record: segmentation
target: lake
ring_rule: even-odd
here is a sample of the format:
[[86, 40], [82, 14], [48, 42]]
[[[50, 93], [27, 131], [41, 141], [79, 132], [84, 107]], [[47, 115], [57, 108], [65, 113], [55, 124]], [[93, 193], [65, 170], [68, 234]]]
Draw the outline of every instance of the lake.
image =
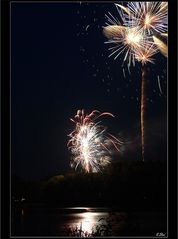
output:
[[63, 236], [67, 236], [88, 237], [93, 235], [96, 236], [156, 236], [157, 233], [161, 233], [162, 236], [166, 236], [167, 222], [166, 213], [158, 212], [124, 212], [109, 208], [80, 207], [54, 208], [21, 206], [23, 207], [18, 207], [12, 208], [11, 225], [11, 236], [52, 236], [56, 237]]

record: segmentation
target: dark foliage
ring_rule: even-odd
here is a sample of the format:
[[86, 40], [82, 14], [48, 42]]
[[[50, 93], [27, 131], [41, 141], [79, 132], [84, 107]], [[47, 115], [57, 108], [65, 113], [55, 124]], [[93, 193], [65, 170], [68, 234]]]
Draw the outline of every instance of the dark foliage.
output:
[[157, 210], [166, 211], [167, 199], [167, 165], [166, 161], [143, 162], [137, 161], [127, 161], [123, 162], [119, 162], [114, 164], [101, 173], [92, 173], [88, 174], [72, 172], [61, 175], [57, 175], [43, 181], [37, 182], [25, 182], [22, 180], [12, 177], [12, 195], [13, 199], [19, 199], [23, 197], [27, 200], [23, 203], [40, 203], [62, 206], [95, 206], [99, 207], [103, 206], [116, 207], [122, 210]]

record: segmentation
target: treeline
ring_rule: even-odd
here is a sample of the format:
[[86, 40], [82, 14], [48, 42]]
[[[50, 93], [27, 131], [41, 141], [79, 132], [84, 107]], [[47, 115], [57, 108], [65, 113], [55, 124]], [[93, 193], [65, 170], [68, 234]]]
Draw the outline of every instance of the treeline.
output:
[[37, 182], [25, 182], [16, 178], [12, 178], [12, 194], [13, 198], [25, 198], [25, 203], [44, 203], [51, 206], [93, 206], [97, 207], [101, 206], [112, 207], [116, 207], [121, 210], [166, 210], [167, 201], [167, 165], [166, 161], [153, 161], [147, 162], [131, 161], [113, 163], [113, 164], [101, 173], [83, 173], [69, 172], [64, 175], [57, 175], [45, 180]]

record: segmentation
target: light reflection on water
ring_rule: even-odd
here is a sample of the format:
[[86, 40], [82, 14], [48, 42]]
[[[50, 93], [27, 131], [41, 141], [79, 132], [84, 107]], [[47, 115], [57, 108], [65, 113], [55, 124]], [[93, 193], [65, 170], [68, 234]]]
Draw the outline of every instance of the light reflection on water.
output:
[[[69, 222], [64, 225], [70, 228], [77, 228], [78, 230], [82, 230], [84, 232], [91, 233], [93, 228], [100, 223], [102, 222], [98, 220], [105, 219], [107, 219], [109, 215], [109, 213], [105, 212], [83, 212], [81, 213], [70, 214], [68, 215], [70, 219], [67, 221]], [[61, 227], [61, 226], [62, 225], [58, 226]]]
[[97, 222], [98, 220], [98, 215], [99, 217], [98, 213], [88, 212], [84, 213], [83, 212], [82, 217], [83, 217], [81, 223], [81, 228], [84, 232], [86, 231], [90, 233], [92, 232], [92, 229]]

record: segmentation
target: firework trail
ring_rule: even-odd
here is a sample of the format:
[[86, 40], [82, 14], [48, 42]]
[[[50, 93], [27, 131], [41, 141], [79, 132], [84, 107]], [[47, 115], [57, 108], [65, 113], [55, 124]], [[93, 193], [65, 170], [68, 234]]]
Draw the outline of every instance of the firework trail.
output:
[[78, 110], [76, 115], [71, 120], [75, 125], [75, 129], [68, 135], [70, 138], [67, 145], [73, 156], [71, 163], [71, 167], [75, 167], [75, 171], [79, 167], [86, 172], [96, 172], [100, 171], [105, 167], [111, 162], [111, 155], [114, 149], [115, 150], [119, 151], [121, 146], [123, 142], [114, 136], [107, 132], [107, 128], [101, 125], [101, 121], [98, 121], [99, 117], [108, 116], [115, 117], [111, 113], [107, 112], [102, 113], [96, 109], [89, 114], [85, 114], [84, 110]]
[[161, 94], [163, 94], [161, 87], [159, 74], [157, 77], [159, 89]]
[[135, 61], [141, 62], [142, 66], [141, 91], [141, 137], [142, 159], [144, 162], [145, 144], [145, 130], [144, 123], [145, 101], [145, 77], [146, 71], [144, 66], [148, 63], [154, 63], [154, 59], [153, 57], [159, 50], [167, 58], [167, 45], [157, 36], [167, 37], [168, 7], [168, 2], [129, 2], [124, 6], [120, 4], [115, 4], [115, 5], [120, 16], [120, 21], [109, 12], [109, 15], [105, 15], [107, 19], [106, 25], [103, 29], [103, 33], [108, 39], [107, 43], [114, 45], [108, 49], [112, 52], [109, 57], [115, 54], [114, 61], [120, 54], [124, 54], [123, 63], [126, 62], [129, 70], [131, 65], [135, 66]]
[[[166, 44], [157, 37], [155, 36], [153, 36], [154, 43], [158, 48], [161, 53], [166, 57], [168, 56], [168, 48]], [[164, 36], [162, 33], [161, 36]]]
[[145, 146], [145, 128], [144, 130], [145, 126], [144, 124], [145, 108], [145, 82], [146, 84], [145, 80], [146, 70], [144, 67], [142, 70], [141, 90], [141, 139], [142, 155], [142, 159], [144, 162]]

